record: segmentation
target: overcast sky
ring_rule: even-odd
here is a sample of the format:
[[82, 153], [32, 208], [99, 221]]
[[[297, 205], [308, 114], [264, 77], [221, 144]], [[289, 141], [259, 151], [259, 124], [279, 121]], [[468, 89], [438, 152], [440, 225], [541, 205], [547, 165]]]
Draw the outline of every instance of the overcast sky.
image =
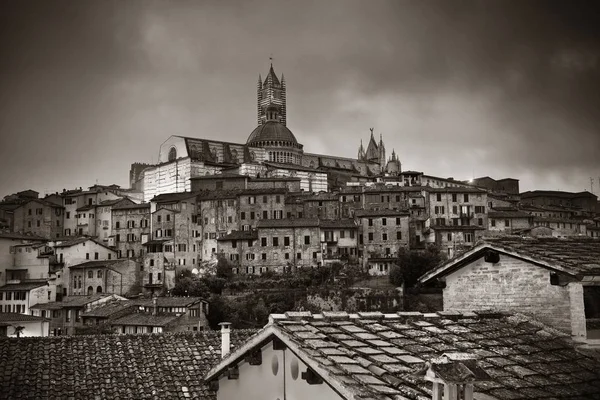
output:
[[521, 190], [541, 189], [590, 190], [590, 177], [594, 177], [594, 192], [600, 195], [600, 20], [595, 1], [431, 1], [371, 0], [261, 1], [43, 0], [39, 1], [3, 0], [0, 5], [0, 196], [30, 188], [42, 193], [99, 183], [127, 185], [131, 162], [156, 162], [160, 144], [172, 134], [244, 143], [256, 124], [256, 84], [259, 73], [266, 76], [271, 53], [276, 74], [284, 73], [288, 87], [288, 126], [307, 151], [355, 158], [361, 138], [367, 143], [370, 126], [383, 136], [389, 156], [395, 148], [405, 170], [419, 170], [431, 175], [461, 179], [488, 175], [496, 178], [513, 177], [521, 180]]

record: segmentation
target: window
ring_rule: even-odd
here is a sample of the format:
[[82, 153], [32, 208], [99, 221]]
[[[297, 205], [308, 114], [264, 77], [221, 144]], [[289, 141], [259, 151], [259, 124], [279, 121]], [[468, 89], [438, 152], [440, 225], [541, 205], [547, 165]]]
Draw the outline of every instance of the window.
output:
[[284, 236], [284, 246], [290, 246], [290, 237], [286, 236], [285, 238]]
[[66, 218], [69, 219], [70, 219], [70, 212], [66, 212]]
[[268, 219], [268, 212], [267, 210], [263, 210], [262, 214], [262, 218], [264, 219]]
[[267, 255], [266, 253], [262, 253], [261, 255], [261, 259], [263, 260], [267, 260]]
[[[116, 221], [115, 226], [116, 229], [119, 229], [120, 227], [120, 222], [118, 221]], [[159, 221], [160, 223], [160, 220]]]
[[251, 197], [248, 197], [248, 204], [255, 204], [256, 200], [257, 199], [253, 196], [249, 196]]
[[149, 262], [149, 266], [152, 266], [150, 267], [154, 266], [154, 259], [150, 259]]
[[266, 195], [263, 195], [263, 203], [265, 203], [265, 205], [268, 201], [268, 199]]
[[481, 226], [483, 225], [483, 218], [478, 218], [478, 225]]
[[246, 260], [255, 260], [255, 254], [253, 253], [247, 253], [246, 256]]
[[368, 233], [368, 239], [369, 241], [373, 241], [373, 238], [374, 236], [372, 232]]
[[241, 220], [245, 220], [246, 215], [245, 212], [241, 212], [240, 214], [240, 218]]
[[382, 239], [383, 241], [387, 241], [388, 237], [387, 233], [383, 233], [382, 235]]
[[89, 271], [88, 272], [88, 278], [93, 278], [93, 271], [91, 270]]
[[255, 212], [251, 212], [250, 215], [250, 219], [253, 220], [255, 219]]
[[387, 225], [387, 218], [382, 218], [382, 225], [385, 226]]
[[374, 219], [370, 218], [368, 220], [368, 226], [373, 226], [373, 220]]
[[397, 240], [401, 240], [402, 238], [402, 232], [398, 231], [397, 234]]
[[457, 194], [455, 193], [453, 194], [452, 195], [452, 202], [457, 202]]
[[455, 204], [453, 207], [452, 205], [452, 213], [454, 214], [458, 214], [458, 208]]
[[464, 194], [464, 202], [469, 202], [469, 196], [468, 194]]
[[345, 237], [345, 231], [343, 230], [341, 230], [339, 235], [340, 239], [346, 238]]
[[436, 199], [438, 202], [442, 201], [442, 198], [441, 193], [437, 193], [436, 195]]
[[97, 273], [97, 278], [102, 278], [103, 276], [103, 272], [102, 270], [98, 270]]
[[86, 253], [86, 260], [89, 260], [90, 258], [90, 257], [89, 253]]
[[276, 195], [276, 203], [280, 203], [281, 202], [280, 195]]
[[452, 241], [452, 233], [450, 232], [451, 233], [447, 233], [447, 239], [448, 241]]
[[279, 246], [278, 237], [273, 237], [272, 240], [273, 246]]
[[305, 245], [309, 245], [310, 243], [310, 236], [306, 235], [304, 237], [304, 243]]
[[313, 259], [317, 259], [317, 252], [313, 252]]
[[465, 240], [466, 243], [471, 243], [473, 239], [472, 234], [470, 233], [466, 233], [464, 234]]
[[116, 234], [115, 241], [118, 242], [120, 241], [120, 234]]
[[261, 240], [261, 247], [263, 247], [267, 246], [267, 239], [266, 237], [262, 237]]
[[40, 227], [40, 220], [37, 220], [36, 223], [37, 227]]
[[157, 279], [159, 282], [162, 281], [162, 273], [159, 272], [157, 275]]
[[496, 221], [495, 219], [491, 219], [491, 226], [494, 227], [496, 226]]
[[475, 213], [485, 213], [485, 207], [483, 206], [475, 206]]
[[297, 254], [297, 259], [299, 259], [299, 261], [302, 257], [301, 253], [299, 251]]
[[510, 225], [510, 221], [509, 219], [505, 219], [505, 222], [504, 220], [505, 227], [509, 227]]

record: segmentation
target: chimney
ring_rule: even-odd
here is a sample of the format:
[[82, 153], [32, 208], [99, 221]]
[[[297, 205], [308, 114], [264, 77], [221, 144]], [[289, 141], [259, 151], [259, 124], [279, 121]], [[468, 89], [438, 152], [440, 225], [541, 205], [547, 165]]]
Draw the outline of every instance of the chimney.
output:
[[221, 357], [224, 358], [230, 351], [230, 329], [231, 323], [229, 322], [223, 322], [218, 324], [221, 326]]
[[157, 296], [153, 297], [153, 308], [152, 315], [155, 316], [157, 315], [157, 308], [158, 310], [157, 303], [157, 297], [155, 297]]

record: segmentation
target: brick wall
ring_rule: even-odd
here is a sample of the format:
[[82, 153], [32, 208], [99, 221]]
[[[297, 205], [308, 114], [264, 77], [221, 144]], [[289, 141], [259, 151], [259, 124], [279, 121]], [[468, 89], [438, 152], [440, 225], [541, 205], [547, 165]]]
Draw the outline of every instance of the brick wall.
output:
[[[486, 263], [482, 258], [447, 276], [443, 297], [445, 310], [469, 311], [490, 309], [528, 314], [534, 318], [555, 328], [578, 336], [582, 336], [581, 323], [585, 324], [583, 309], [583, 297], [580, 282], [571, 282], [564, 286], [550, 285], [550, 271], [527, 262], [501, 254], [498, 264]], [[585, 334], [585, 325], [583, 325], [583, 334]]]

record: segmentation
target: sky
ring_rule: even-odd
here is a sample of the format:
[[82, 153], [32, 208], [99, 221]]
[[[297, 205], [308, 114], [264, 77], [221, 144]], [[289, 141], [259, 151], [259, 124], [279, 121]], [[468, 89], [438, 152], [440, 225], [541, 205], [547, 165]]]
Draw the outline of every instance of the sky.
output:
[[483, 176], [520, 178], [521, 190], [545, 189], [574, 191], [591, 190], [590, 177], [594, 179], [593, 192], [600, 193], [600, 16], [594, 1], [341, 0], [263, 1], [48, 0], [3, 0], [0, 4], [0, 196], [31, 188], [43, 194], [98, 183], [128, 186], [129, 169], [132, 162], [156, 162], [159, 147], [171, 134], [244, 143], [256, 124], [256, 84], [259, 74], [267, 75], [271, 56], [276, 73], [286, 75], [289, 127], [307, 152], [355, 157], [361, 139], [367, 144], [371, 127], [383, 137], [388, 155], [395, 149], [405, 170], [418, 170], [430, 175], [464, 180]]

